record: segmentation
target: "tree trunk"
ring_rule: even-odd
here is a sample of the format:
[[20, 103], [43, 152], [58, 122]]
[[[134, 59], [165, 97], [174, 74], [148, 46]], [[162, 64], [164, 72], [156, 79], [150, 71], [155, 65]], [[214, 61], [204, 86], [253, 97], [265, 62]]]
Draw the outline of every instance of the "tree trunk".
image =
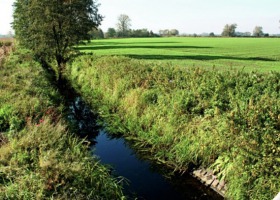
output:
[[58, 67], [57, 71], [58, 75], [57, 79], [58, 87], [63, 88], [65, 83], [63, 75], [65, 70], [66, 64], [65, 60], [63, 59], [61, 55], [57, 55], [56, 58]]

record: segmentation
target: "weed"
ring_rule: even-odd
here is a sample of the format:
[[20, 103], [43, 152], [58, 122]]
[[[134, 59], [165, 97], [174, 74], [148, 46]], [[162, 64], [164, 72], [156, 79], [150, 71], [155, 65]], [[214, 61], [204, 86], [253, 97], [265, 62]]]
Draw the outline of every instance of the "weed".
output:
[[1, 78], [0, 87], [0, 161], [0, 199], [114, 199], [124, 199], [121, 186], [116, 178], [110, 176], [109, 170], [103, 166], [92, 156], [83, 140], [79, 139], [69, 132], [66, 122], [61, 119], [62, 112], [65, 108], [60, 101], [61, 97], [58, 92], [49, 82], [46, 74], [38, 63], [33, 60], [32, 56], [28, 51], [19, 49], [15, 52], [13, 52], [4, 64], [2, 62], [0, 73]]
[[227, 196], [232, 199], [270, 199], [279, 192], [280, 182], [276, 180], [280, 175], [279, 149], [280, 127], [279, 114], [280, 102], [280, 74], [276, 72], [264, 73], [236, 71], [206, 70], [202, 68], [187, 68], [158, 65], [122, 57], [99, 57], [86, 56], [76, 59], [68, 69], [68, 78], [79, 93], [97, 109], [103, 119], [107, 129], [113, 134], [122, 134], [131, 140], [135, 140], [135, 145], [143, 150], [151, 152], [155, 161], [163, 163], [176, 170], [186, 171], [190, 164], [201, 165], [205, 167], [212, 166], [219, 176], [227, 182], [228, 188]]

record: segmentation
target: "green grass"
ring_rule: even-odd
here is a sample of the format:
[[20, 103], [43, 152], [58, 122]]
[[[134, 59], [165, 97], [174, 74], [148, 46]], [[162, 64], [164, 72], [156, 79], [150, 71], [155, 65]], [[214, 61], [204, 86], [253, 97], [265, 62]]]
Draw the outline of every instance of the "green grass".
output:
[[270, 70], [280, 71], [280, 38], [134, 38], [128, 39], [116, 39], [96, 40], [92, 41], [85, 46], [81, 46], [77, 47], [83, 52], [92, 52], [97, 55], [121, 55], [143, 60], [149, 62], [157, 63], [163, 65], [169, 65], [186, 67], [190, 66], [201, 67], [211, 67], [215, 66], [220, 69], [228, 69], [232, 68], [241, 69], [248, 71], [256, 70], [261, 71], [272, 71]]
[[207, 167], [212, 166], [220, 179], [225, 179], [228, 187], [227, 195], [230, 199], [247, 200], [245, 199], [270, 200], [279, 192], [280, 184], [279, 180], [280, 174], [280, 151], [279, 147], [280, 129], [280, 72], [263, 73], [235, 71], [207, 70], [200, 68], [184, 68], [171, 66], [165, 67], [119, 56], [103, 57], [85, 56], [76, 59], [68, 69], [67, 75], [71, 82], [84, 99], [97, 109], [107, 128], [111, 134], [121, 134], [126, 138], [133, 141], [134, 145], [141, 151], [149, 152], [154, 160], [179, 171], [186, 171], [190, 163]]
[[61, 102], [62, 97], [49, 81], [46, 73], [39, 64], [33, 60], [33, 56], [28, 51], [18, 50], [10, 55], [4, 62], [0, 63], [0, 147], [0, 199], [20, 199], [24, 200], [37, 199], [125, 199], [122, 193], [121, 187], [117, 178], [111, 177], [109, 169], [101, 165], [97, 159], [93, 157], [84, 141], [75, 136], [69, 129], [65, 120], [63, 120], [62, 114], [64, 107]]

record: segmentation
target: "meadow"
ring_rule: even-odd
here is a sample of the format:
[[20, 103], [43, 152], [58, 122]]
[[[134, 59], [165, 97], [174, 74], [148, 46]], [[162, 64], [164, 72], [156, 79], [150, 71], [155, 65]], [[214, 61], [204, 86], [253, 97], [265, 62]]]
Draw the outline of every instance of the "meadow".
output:
[[116, 39], [94, 40], [87, 44], [79, 46], [78, 49], [83, 52], [92, 52], [96, 55], [122, 55], [141, 60], [142, 61], [156, 63], [160, 65], [167, 65], [187, 67], [190, 66], [211, 68], [216, 67], [219, 69], [241, 69], [247, 71], [268, 71], [272, 70], [276, 71], [280, 71], [280, 38], [217, 38], [171, 37], [169, 38], [138, 38]]

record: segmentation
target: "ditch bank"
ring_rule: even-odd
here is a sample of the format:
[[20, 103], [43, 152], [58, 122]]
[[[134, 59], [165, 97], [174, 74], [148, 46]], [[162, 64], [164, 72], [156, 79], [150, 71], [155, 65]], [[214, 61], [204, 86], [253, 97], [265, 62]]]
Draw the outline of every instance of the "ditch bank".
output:
[[61, 115], [65, 107], [61, 101], [62, 97], [48, 79], [48, 74], [44, 72], [39, 63], [34, 61], [32, 54], [28, 50], [18, 49], [10, 53], [10, 55], [0, 66], [0, 150], [0, 199], [100, 199], [126, 199], [123, 195], [119, 180], [110, 176], [109, 170], [98, 162], [90, 153], [83, 141], [72, 133], [68, 125]]
[[75, 89], [90, 106], [97, 111], [110, 135], [121, 135], [129, 141], [133, 141], [133, 147], [139, 151], [148, 152], [154, 161], [172, 169], [177, 172], [187, 172], [194, 166], [198, 166], [211, 169], [219, 181], [227, 181], [226, 197], [233, 199], [272, 199], [279, 191], [280, 160], [274, 159], [280, 156], [279, 145], [280, 123], [279, 119], [280, 95], [280, 73], [273, 73], [261, 74], [256, 72], [248, 73], [237, 71], [219, 71], [215, 70], [207, 71], [200, 68], [182, 68], [159, 66], [155, 66], [123, 57], [98, 57], [86, 56], [77, 58], [67, 72], [67, 77]]
[[82, 101], [82, 98], [76, 96], [75, 98], [67, 98], [67, 104], [69, 108], [69, 112], [68, 117], [76, 127], [76, 132], [80, 134], [80, 136], [85, 137], [91, 142], [91, 147], [94, 157], [98, 157], [102, 164], [111, 166], [111, 174], [117, 177], [123, 177], [122, 182], [128, 182], [122, 186], [125, 188], [123, 190], [128, 199], [141, 199], [145, 200], [154, 199], [174, 199], [178, 200], [191, 199], [201, 199], [214, 200], [223, 199], [223, 197], [218, 194], [187, 173], [182, 174], [173, 172], [162, 164], [157, 163], [151, 159], [151, 155], [147, 152], [139, 151], [133, 147], [133, 141], [128, 141], [120, 137], [115, 137], [108, 133], [96, 123], [98, 116], [92, 113], [91, 109]]
[[[72, 135], [69, 131], [77, 133], [82, 137], [86, 137], [91, 141], [94, 148], [100, 145], [105, 147], [99, 148], [98, 152], [103, 152], [113, 146], [109, 139], [104, 140], [104, 134], [100, 134], [96, 123], [96, 117], [84, 104], [69, 87], [60, 88], [60, 95], [56, 89], [56, 86], [49, 83], [53, 81], [41, 68], [39, 64], [33, 61], [32, 56], [25, 51], [21, 52], [17, 50], [10, 58], [1, 71], [3, 80], [1, 84], [1, 98], [0, 112], [1, 126], [0, 143], [1, 153], [0, 160], [1, 184], [0, 182], [1, 197], [27, 199], [38, 197], [43, 198], [74, 198], [89, 198], [118, 199], [125, 198], [122, 194], [120, 185], [115, 184], [123, 182], [122, 178], [112, 178], [108, 173], [108, 169], [98, 163], [95, 155], [89, 157], [87, 147], [77, 137]], [[133, 166], [132, 171], [143, 171], [138, 174], [138, 178], [130, 179], [133, 189], [126, 185], [126, 194], [132, 197], [146, 199], [155, 199], [159, 194], [161, 199], [219, 199], [214, 193], [189, 176], [183, 175], [171, 176], [169, 171], [141, 159], [130, 149], [128, 143], [119, 138], [117, 144], [112, 152], [118, 149], [129, 157], [129, 162], [120, 163], [120, 167], [127, 165]], [[59, 116], [59, 110], [64, 111], [68, 119], [68, 123]], [[139, 183], [139, 175], [145, 179]], [[98, 133], [103, 139], [96, 138]], [[115, 177], [123, 174], [116, 172]], [[101, 161], [105, 156], [100, 156]], [[65, 107], [70, 109], [66, 112]], [[170, 178], [165, 179], [163, 175]], [[138, 192], [140, 187], [142, 191]], [[28, 186], [32, 185], [32, 189]]]

